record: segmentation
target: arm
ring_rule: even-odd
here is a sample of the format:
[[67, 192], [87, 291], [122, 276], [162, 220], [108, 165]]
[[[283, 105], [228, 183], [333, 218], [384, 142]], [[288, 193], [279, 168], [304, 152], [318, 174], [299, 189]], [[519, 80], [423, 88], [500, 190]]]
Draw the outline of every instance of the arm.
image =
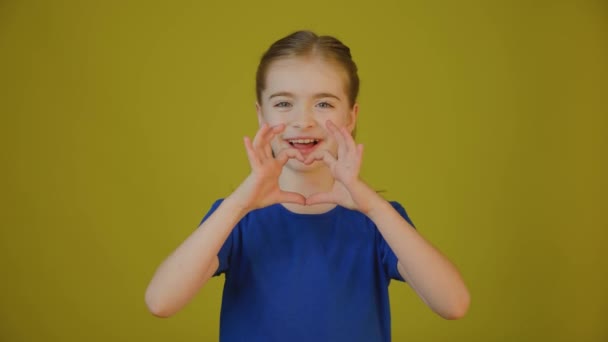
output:
[[146, 303], [151, 313], [159, 317], [169, 317], [186, 305], [217, 270], [219, 263], [217, 254], [233, 228], [247, 212], [234, 203], [231, 199], [227, 198], [220, 205], [215, 212], [192, 233], [158, 268], [146, 291], [145, 298]]
[[263, 124], [252, 143], [247, 136], [244, 141], [249, 161], [252, 169], [251, 173], [233, 193], [223, 201], [217, 209], [159, 266], [146, 291], [145, 300], [150, 311], [155, 315], [161, 317], [169, 317], [185, 306], [217, 270], [219, 263], [217, 255], [233, 228], [249, 211], [276, 203], [290, 203], [305, 204], [305, 198], [300, 194], [282, 191], [279, 187], [278, 178], [285, 163], [292, 157], [304, 161], [300, 152], [295, 149], [286, 149], [278, 152], [277, 158], [273, 158], [269, 143], [272, 138], [284, 130], [284, 125], [272, 127]]
[[393, 208], [391, 204], [379, 196], [362, 181], [353, 186], [353, 190], [369, 198], [366, 215], [373, 221], [388, 244], [399, 260], [398, 267], [399, 272], [422, 300], [435, 312], [445, 319], [460, 319], [467, 313], [470, 301], [470, 296], [466, 286], [460, 274], [454, 265], [425, 239]]
[[339, 128], [328, 120], [327, 126], [339, 145], [337, 159], [327, 151], [320, 151], [309, 156], [306, 162], [313, 160], [323, 160], [329, 167], [335, 179], [334, 186], [330, 192], [314, 194], [307, 199], [307, 204], [336, 203], [348, 208], [360, 211], [369, 217], [376, 225], [385, 240], [398, 259], [398, 269], [401, 275], [421, 298], [434, 312], [447, 319], [457, 319], [463, 317], [469, 307], [470, 297], [464, 282], [455, 266], [426, 240], [385, 200], [359, 178], [359, 171], [362, 159], [363, 145], [356, 145], [350, 133], [344, 127]]

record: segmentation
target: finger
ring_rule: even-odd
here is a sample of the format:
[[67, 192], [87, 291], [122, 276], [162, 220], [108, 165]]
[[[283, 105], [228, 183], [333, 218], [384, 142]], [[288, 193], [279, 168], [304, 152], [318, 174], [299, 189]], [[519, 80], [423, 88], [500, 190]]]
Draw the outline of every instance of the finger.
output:
[[307, 198], [306, 199], [306, 205], [310, 205], [326, 203], [337, 203], [335, 196], [331, 193], [326, 192], [322, 192], [320, 193], [316, 193], [311, 195]]
[[343, 135], [342, 134], [339, 128], [330, 120], [328, 120], [326, 124], [326, 125], [328, 129], [332, 134], [338, 145], [338, 156], [344, 156], [347, 152], [348, 151], [347, 147], [348, 147]]
[[363, 144], [358, 144], [357, 147], [357, 152], [359, 160], [362, 160], [364, 147]]
[[289, 159], [296, 159], [302, 162], [306, 161], [301, 153], [301, 152], [293, 148], [288, 148], [281, 150], [277, 156], [276, 159], [280, 164], [281, 165], [285, 165]]
[[253, 146], [254, 150], [258, 150], [263, 144], [263, 136], [269, 131], [269, 127], [268, 124], [264, 123], [260, 128], [256, 134], [254, 138], [252, 146]]
[[273, 133], [276, 134], [280, 133], [282, 131], [286, 128], [286, 125], [282, 123], [271, 127]]
[[356, 153], [358, 150], [358, 148], [354, 140], [354, 139], [346, 127], [347, 126], [345, 126], [340, 129], [341, 135], [342, 135], [347, 146], [348, 150]]
[[278, 202], [281, 203], [293, 203], [297, 204], [306, 205], [306, 198], [301, 194], [293, 192], [280, 191], [279, 196]]
[[325, 150], [318, 150], [309, 155], [304, 162], [304, 163], [308, 165], [315, 161], [315, 160], [319, 160], [323, 161], [326, 165], [332, 168], [337, 161], [334, 157], [329, 151]]
[[280, 133], [285, 129], [285, 124], [278, 124], [280, 125], [273, 126], [269, 126], [268, 130], [262, 138], [263, 138], [263, 143], [269, 143], [274, 137], [275, 136]]
[[250, 139], [248, 136], [244, 137], [244, 143], [247, 155], [249, 160], [252, 167], [253, 168], [259, 166], [259, 160], [255, 152]]
[[271, 127], [271, 128], [266, 136], [264, 136], [264, 148], [265, 154], [267, 158], [272, 158], [272, 153], [271, 142], [276, 135], [280, 134], [284, 130], [286, 126], [283, 124], [279, 124], [279, 125]]
[[338, 161], [337, 160], [330, 152], [326, 150], [322, 150], [310, 155], [307, 159], [305, 163], [308, 164], [312, 163], [313, 161], [318, 160], [323, 161], [328, 167], [333, 168], [334, 164]]

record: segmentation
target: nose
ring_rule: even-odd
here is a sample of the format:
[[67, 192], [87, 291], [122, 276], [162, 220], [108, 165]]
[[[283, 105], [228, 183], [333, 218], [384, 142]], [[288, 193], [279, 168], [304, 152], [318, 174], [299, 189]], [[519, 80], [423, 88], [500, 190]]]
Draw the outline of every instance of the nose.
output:
[[306, 128], [315, 127], [316, 123], [313, 110], [306, 108], [300, 108], [295, 114], [294, 119], [292, 123], [294, 127], [302, 129], [302, 128]]

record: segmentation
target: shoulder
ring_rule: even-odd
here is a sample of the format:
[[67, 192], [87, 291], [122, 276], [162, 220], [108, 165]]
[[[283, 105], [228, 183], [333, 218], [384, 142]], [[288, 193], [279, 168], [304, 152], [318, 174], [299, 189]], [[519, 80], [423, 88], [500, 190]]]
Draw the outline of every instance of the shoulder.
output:
[[[270, 215], [277, 212], [276, 206], [270, 206], [264, 208], [253, 210], [249, 212], [243, 217], [239, 223], [246, 221], [252, 217], [264, 217]], [[219, 198], [213, 202], [201, 221], [201, 224], [217, 210], [223, 202], [225, 198]]]

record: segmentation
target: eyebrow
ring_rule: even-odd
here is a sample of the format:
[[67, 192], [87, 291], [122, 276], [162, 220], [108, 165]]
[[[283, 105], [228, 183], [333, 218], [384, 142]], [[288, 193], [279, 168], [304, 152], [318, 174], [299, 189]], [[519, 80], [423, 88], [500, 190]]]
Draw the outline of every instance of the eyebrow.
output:
[[[341, 99], [337, 96], [333, 94], [329, 93], [318, 93], [313, 95], [313, 98], [323, 98], [328, 97], [338, 99], [336, 100], [341, 101]], [[268, 97], [268, 101], [274, 97], [282, 96], [289, 97], [295, 97], [293, 93], [287, 92], [279, 92], [272, 94]]]

